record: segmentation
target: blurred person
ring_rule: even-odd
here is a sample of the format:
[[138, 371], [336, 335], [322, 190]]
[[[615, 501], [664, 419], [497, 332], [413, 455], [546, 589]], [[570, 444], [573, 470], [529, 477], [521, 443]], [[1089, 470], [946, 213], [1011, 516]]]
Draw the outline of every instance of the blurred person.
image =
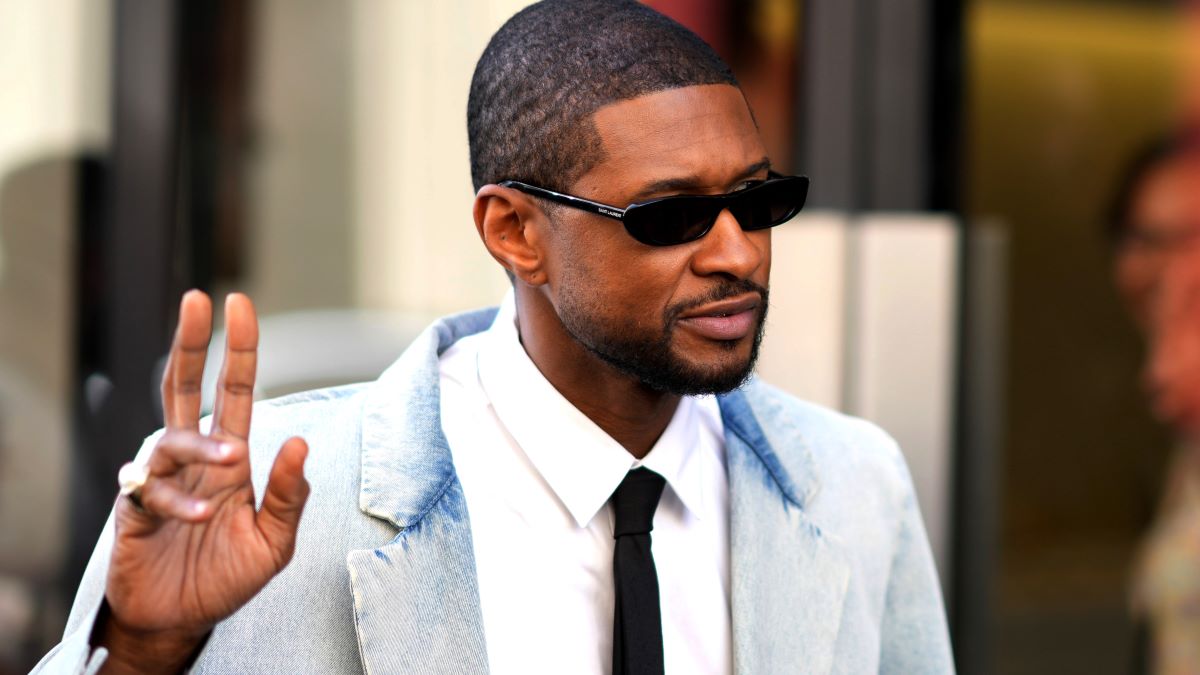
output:
[[1187, 247], [1200, 233], [1194, 229], [1195, 217], [1193, 206], [1196, 192], [1182, 139], [1174, 137], [1154, 141], [1135, 158], [1123, 177], [1109, 219], [1109, 233], [1115, 245], [1115, 274], [1116, 286], [1129, 312], [1143, 333], [1148, 333], [1152, 324], [1151, 313], [1168, 261], [1179, 251]]
[[477, 232], [514, 287], [499, 307], [448, 317], [432, 324], [377, 381], [252, 404], [258, 326], [250, 299], [234, 294], [226, 300], [227, 346], [212, 424], [199, 420], [199, 380], [212, 324], [212, 303], [200, 292], [185, 294], [163, 384], [165, 430], [152, 436], [120, 477], [122, 492], [81, 587], [63, 641], [39, 665], [37, 672], [445, 672], [697, 673], [852, 672], [946, 673], [953, 669], [939, 585], [907, 468], [895, 442], [871, 424], [803, 403], [751, 377], [767, 310], [772, 227], [792, 217], [803, 205], [808, 180], [773, 174], [750, 109], [727, 66], [694, 34], [637, 2], [548, 0], [519, 12], [495, 34], [476, 66], [467, 110]]
[[1151, 636], [1149, 660], [1153, 672], [1168, 674], [1200, 673], [1200, 160], [1194, 144], [1184, 135], [1156, 143], [1133, 164], [1121, 190], [1112, 224], [1118, 243], [1115, 261], [1116, 282], [1130, 312], [1146, 337], [1148, 349], [1144, 377], [1154, 416], [1171, 427], [1178, 439], [1178, 447], [1171, 460], [1156, 518], [1144, 539], [1134, 575], [1133, 602], [1135, 613], [1148, 622]]

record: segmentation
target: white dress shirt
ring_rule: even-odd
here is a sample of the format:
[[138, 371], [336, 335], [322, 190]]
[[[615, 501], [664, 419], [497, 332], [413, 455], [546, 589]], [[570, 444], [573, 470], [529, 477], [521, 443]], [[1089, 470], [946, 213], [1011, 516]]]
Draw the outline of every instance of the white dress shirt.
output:
[[728, 495], [722, 423], [714, 396], [684, 397], [664, 433], [640, 462], [567, 400], [548, 382], [525, 352], [517, 334], [513, 293], [508, 293], [490, 330], [461, 339], [440, 357], [441, 421], [464, 492], [470, 519], [490, 672], [610, 674], [613, 624], [612, 517], [608, 499], [629, 470], [643, 465], [667, 479], [653, 523], [652, 550], [659, 579], [666, 673], [732, 673], [728, 531]]

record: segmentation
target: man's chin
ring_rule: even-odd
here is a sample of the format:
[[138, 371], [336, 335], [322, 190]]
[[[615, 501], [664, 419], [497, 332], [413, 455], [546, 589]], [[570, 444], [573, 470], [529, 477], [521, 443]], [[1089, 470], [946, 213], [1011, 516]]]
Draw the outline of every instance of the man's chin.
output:
[[740, 339], [734, 340], [713, 340], [679, 331], [675, 332], [671, 352], [673, 387], [666, 388], [672, 393], [683, 395], [721, 394], [736, 389], [745, 383], [752, 373], [757, 357], [762, 334], [760, 328]]
[[754, 364], [753, 354], [743, 356], [726, 351], [717, 358], [701, 361], [679, 358], [675, 358], [675, 366], [669, 376], [660, 378], [658, 382], [647, 382], [651, 387], [679, 395], [702, 395], [727, 393], [743, 385], [752, 373]]
[[635, 339], [632, 334], [615, 331], [596, 330], [593, 322], [565, 320], [573, 315], [562, 313], [562, 323], [568, 334], [606, 364], [650, 390], [682, 396], [726, 393], [741, 386], [748, 378], [753, 369], [762, 335], [762, 317], [753, 332], [735, 340], [714, 340], [686, 330], [667, 330], [662, 339]]

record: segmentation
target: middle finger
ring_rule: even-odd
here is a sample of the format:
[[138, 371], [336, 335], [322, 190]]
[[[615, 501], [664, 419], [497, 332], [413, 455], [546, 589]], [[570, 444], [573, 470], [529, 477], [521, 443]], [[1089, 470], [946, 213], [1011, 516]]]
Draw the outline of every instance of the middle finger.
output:
[[247, 296], [238, 293], [228, 295], [225, 306], [226, 326], [226, 346], [222, 368], [218, 383], [214, 412], [213, 434], [218, 436], [225, 435], [244, 440], [249, 434], [257, 360], [258, 328], [254, 307]]

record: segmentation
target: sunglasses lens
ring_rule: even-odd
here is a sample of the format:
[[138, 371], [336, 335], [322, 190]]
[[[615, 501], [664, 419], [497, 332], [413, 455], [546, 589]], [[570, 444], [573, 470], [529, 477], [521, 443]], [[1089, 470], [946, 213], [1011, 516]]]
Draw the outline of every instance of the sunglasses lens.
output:
[[713, 202], [699, 198], [679, 197], [643, 205], [626, 212], [625, 223], [628, 230], [635, 238], [646, 244], [662, 246], [679, 244], [695, 240], [703, 236], [715, 221], [718, 211], [714, 210]]
[[807, 182], [801, 178], [789, 178], [770, 182], [750, 190], [731, 210], [743, 229], [748, 230], [766, 229], [783, 223], [795, 216], [802, 209], [806, 195]]
[[744, 230], [761, 230], [778, 225], [794, 217], [802, 208], [806, 198], [808, 182], [805, 177], [788, 177], [767, 181], [733, 197], [681, 196], [664, 199], [632, 207], [626, 211], [624, 221], [628, 232], [638, 240], [646, 244], [660, 246], [676, 245], [696, 240], [705, 235], [713, 225], [721, 210], [728, 208]]

